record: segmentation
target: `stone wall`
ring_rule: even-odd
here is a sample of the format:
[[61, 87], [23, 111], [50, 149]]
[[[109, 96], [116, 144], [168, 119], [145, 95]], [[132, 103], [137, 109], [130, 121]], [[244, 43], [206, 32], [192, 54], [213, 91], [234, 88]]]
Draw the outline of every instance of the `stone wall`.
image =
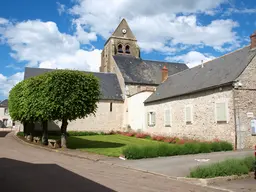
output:
[[[238, 149], [249, 148], [253, 148], [256, 143], [256, 134], [254, 137], [252, 134], [251, 128], [250, 124], [251, 120], [256, 118], [256, 63], [256, 57], [254, 57], [251, 62], [248, 66], [239, 77], [237, 80], [239, 80], [242, 84], [242, 86], [235, 90], [234, 91], [235, 102], [235, 106], [237, 125], [237, 145]], [[256, 52], [256, 50], [253, 51]]]
[[156, 87], [157, 86], [147, 85], [139, 85], [127, 84], [126, 87], [126, 94], [127, 96], [131, 96], [140, 92], [144, 91], [148, 91], [152, 92], [155, 91]]
[[[95, 117], [94, 115], [90, 115], [89, 117], [82, 119], [78, 119], [69, 123], [68, 126], [68, 131], [102, 131], [107, 132], [113, 130], [121, 130], [123, 115], [123, 102], [114, 101], [100, 101], [98, 105], [98, 107]], [[59, 130], [61, 125], [61, 122], [49, 122], [48, 124], [48, 128], [50, 131], [53, 130]], [[36, 125], [35, 129], [37, 130], [41, 130], [41, 126], [40, 125]], [[112, 112], [110, 112], [110, 103], [112, 102]], [[21, 124], [21, 130], [23, 130], [23, 126]]]
[[[145, 130], [150, 133], [155, 134], [160, 134], [164, 135], [182, 137], [186, 137], [195, 139], [212, 140], [216, 138], [230, 142], [234, 145], [235, 143], [235, 124], [233, 106], [233, 97], [232, 86], [226, 87], [218, 88], [185, 96], [178, 97], [167, 100], [146, 105], [146, 113], [152, 111], [156, 111], [156, 125], [152, 127], [147, 126]], [[217, 101], [223, 101], [227, 102], [228, 110], [228, 123], [216, 123], [215, 104]], [[186, 124], [185, 119], [185, 105], [192, 105], [192, 124]], [[164, 111], [168, 107], [171, 111], [171, 127], [165, 127], [164, 122]]]

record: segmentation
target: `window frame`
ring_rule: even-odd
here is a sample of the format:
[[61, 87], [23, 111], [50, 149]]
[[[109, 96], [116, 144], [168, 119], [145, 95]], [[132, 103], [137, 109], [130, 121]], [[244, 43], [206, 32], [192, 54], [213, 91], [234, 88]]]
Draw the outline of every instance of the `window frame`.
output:
[[[172, 125], [172, 111], [170, 107], [166, 108], [164, 110], [164, 127], [171, 127]], [[166, 111], [169, 111], [169, 124], [166, 124]]]
[[[147, 118], [147, 125], [150, 127], [155, 127], [156, 125], [156, 112], [152, 110], [151, 110], [146, 113], [147, 117], [146, 120]], [[152, 124], [152, 118], [149, 119], [150, 115], [151, 117], [153, 113], [155, 117], [154, 121], [155, 120], [154, 124]]]
[[[217, 100], [217, 102], [216, 100], [214, 104], [215, 114], [215, 123], [219, 124], [224, 123], [229, 123], [229, 116], [228, 101], [226, 100]], [[218, 120], [217, 118], [218, 114], [217, 109], [217, 104], [225, 104], [225, 110], [226, 120], [222, 121], [224, 120]]]
[[[193, 116], [194, 110], [193, 109], [193, 105], [191, 104], [187, 105], [185, 105], [185, 109], [184, 116], [185, 116], [184, 120], [186, 125], [194, 124], [193, 123], [194, 119]], [[187, 110], [188, 106], [190, 108], [190, 112], [191, 114], [190, 115], [191, 121], [187, 121]]]

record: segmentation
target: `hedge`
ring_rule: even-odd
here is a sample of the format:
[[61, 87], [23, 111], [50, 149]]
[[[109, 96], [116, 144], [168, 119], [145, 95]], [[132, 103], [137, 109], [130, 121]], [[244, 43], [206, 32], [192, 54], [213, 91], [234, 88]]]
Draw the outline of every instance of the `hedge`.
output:
[[123, 155], [128, 159], [135, 159], [150, 158], [166, 156], [185, 155], [190, 154], [207, 153], [219, 151], [229, 151], [233, 150], [233, 145], [227, 142], [220, 142], [208, 143], [204, 142], [206, 143], [186, 143], [182, 145], [174, 144], [161, 143], [159, 144], [152, 144], [144, 146], [131, 145], [124, 148], [123, 151]]
[[253, 169], [254, 161], [255, 161], [253, 156], [251, 156], [241, 159], [230, 159], [220, 162], [208, 165], [202, 166], [192, 169], [192, 171], [190, 173], [189, 177], [194, 178], [211, 178], [223, 176], [239, 175], [246, 174], [253, 171], [254, 167]]

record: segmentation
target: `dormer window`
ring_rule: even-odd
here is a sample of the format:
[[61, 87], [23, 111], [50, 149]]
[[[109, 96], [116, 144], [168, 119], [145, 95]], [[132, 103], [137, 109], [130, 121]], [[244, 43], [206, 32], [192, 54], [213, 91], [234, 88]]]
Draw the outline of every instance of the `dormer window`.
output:
[[125, 53], [128, 54], [130, 54], [130, 46], [128, 45], [126, 45], [125, 49]]
[[121, 44], [119, 44], [118, 47], [118, 53], [123, 53], [123, 48]]

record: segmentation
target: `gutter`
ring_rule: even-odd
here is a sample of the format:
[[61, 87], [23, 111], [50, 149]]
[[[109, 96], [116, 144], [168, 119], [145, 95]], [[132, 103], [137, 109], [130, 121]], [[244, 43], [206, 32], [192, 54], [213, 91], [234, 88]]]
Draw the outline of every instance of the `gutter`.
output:
[[158, 99], [150, 101], [144, 101], [144, 104], [149, 104], [155, 102], [157, 102], [173, 98], [181, 96], [185, 96], [187, 95], [196, 93], [209, 90], [216, 88], [222, 87], [225, 86], [223, 87], [230, 85], [234, 84], [232, 83], [234, 82], [230, 82], [226, 83], [219, 85], [209, 87], [201, 89], [194, 91], [189, 92], [182, 94], [180, 94], [173, 96], [160, 99]]

